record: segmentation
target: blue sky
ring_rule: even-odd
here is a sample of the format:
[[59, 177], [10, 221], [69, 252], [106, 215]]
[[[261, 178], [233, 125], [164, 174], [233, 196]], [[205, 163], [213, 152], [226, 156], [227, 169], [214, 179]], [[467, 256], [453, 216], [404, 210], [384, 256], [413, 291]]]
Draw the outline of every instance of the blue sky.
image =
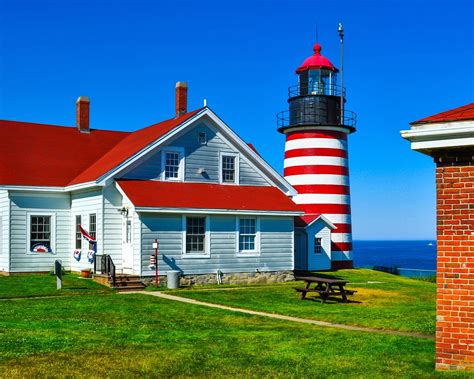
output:
[[254, 144], [266, 160], [281, 172], [283, 165], [284, 137], [276, 131], [275, 113], [287, 108], [287, 86], [297, 83], [294, 71], [312, 51], [317, 27], [323, 54], [339, 66], [338, 22], [343, 22], [345, 30], [345, 82], [348, 92], [347, 108], [358, 113], [357, 132], [350, 136], [350, 161], [354, 239], [432, 239], [435, 235], [435, 207], [434, 164], [430, 158], [411, 151], [408, 143], [400, 138], [399, 131], [408, 128], [408, 122], [471, 102], [473, 97], [473, 6], [471, 0], [329, 1], [312, 0], [286, 1], [118, 1], [44, 1], [0, 0], [0, 118], [63, 125], [75, 125], [75, 100], [80, 94], [91, 97], [91, 127], [104, 129], [133, 130], [173, 116], [175, 81], [187, 81], [189, 85], [189, 108], [199, 108], [206, 97], [210, 107], [245, 140]]

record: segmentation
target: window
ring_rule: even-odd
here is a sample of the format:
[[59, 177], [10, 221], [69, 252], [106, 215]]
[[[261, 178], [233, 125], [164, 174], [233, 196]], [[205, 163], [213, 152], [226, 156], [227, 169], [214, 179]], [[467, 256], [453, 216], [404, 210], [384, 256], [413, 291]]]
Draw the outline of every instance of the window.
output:
[[80, 230], [81, 222], [81, 215], [76, 215], [75, 220], [75, 248], [77, 249], [81, 249], [82, 247], [82, 234]]
[[199, 132], [198, 135], [198, 140], [199, 144], [204, 145], [207, 143], [207, 137], [205, 132]]
[[166, 152], [165, 165], [165, 179], [178, 179], [179, 175], [179, 153], [175, 152]]
[[163, 150], [162, 155], [162, 180], [183, 180], [184, 160], [184, 149], [180, 148], [172, 147], [168, 147]]
[[228, 154], [220, 154], [220, 183], [239, 183], [238, 176], [239, 172], [238, 171], [238, 166], [239, 158], [238, 154], [226, 153]]
[[95, 241], [96, 239], [97, 228], [96, 219], [96, 214], [90, 214], [89, 217], [89, 232], [90, 236], [94, 238]]
[[239, 251], [241, 252], [252, 251], [256, 251], [257, 223], [255, 218], [239, 218]]
[[316, 237], [315, 236], [314, 243], [314, 253], [316, 254], [320, 254], [322, 251], [322, 238]]
[[129, 244], [132, 242], [132, 228], [131, 223], [132, 223], [131, 219], [127, 218], [126, 223], [126, 243]]
[[30, 252], [39, 252], [43, 253], [52, 251], [51, 240], [51, 215], [30, 215], [30, 237], [29, 246]]
[[186, 254], [205, 254], [206, 250], [205, 242], [206, 228], [205, 226], [206, 222], [206, 217], [186, 217]]

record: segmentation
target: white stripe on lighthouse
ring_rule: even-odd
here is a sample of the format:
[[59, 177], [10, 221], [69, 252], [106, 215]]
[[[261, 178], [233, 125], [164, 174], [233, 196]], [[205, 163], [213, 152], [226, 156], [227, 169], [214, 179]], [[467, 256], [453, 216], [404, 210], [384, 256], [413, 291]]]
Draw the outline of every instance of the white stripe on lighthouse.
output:
[[347, 142], [342, 140], [326, 138], [301, 138], [303, 139], [298, 139], [286, 141], [285, 147], [285, 151], [297, 149], [316, 148], [329, 148], [334, 149], [347, 150]]
[[343, 166], [345, 167], [349, 164], [346, 158], [339, 157], [323, 156], [303, 156], [299, 157], [286, 158], [284, 161], [284, 167], [304, 166], [313, 165], [324, 165]]
[[350, 204], [350, 195], [328, 194], [323, 194], [319, 193], [317, 194], [299, 194], [295, 196], [292, 200], [297, 204]]
[[334, 233], [334, 230], [333, 233], [331, 235], [331, 239], [332, 241], [337, 243], [339, 242], [348, 243], [352, 242], [352, 234], [350, 233]]
[[291, 175], [285, 177], [288, 182], [292, 185], [316, 185], [320, 184], [329, 185], [349, 185], [349, 177], [345, 175], [316, 174], [304, 174], [300, 175]]
[[351, 215], [349, 214], [324, 214], [324, 216], [328, 218], [333, 224], [351, 224]]

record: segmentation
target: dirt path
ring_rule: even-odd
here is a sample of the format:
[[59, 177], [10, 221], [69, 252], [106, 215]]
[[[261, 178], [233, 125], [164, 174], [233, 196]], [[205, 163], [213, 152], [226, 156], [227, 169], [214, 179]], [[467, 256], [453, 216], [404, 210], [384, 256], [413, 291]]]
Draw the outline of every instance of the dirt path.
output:
[[295, 317], [256, 311], [245, 309], [210, 303], [200, 301], [159, 292], [132, 291], [134, 292], [123, 292], [122, 295], [131, 294], [142, 294], [161, 298], [174, 301], [220, 309], [247, 314], [271, 318], [288, 321], [301, 323], [346, 330], [366, 332], [400, 336], [430, 339], [434, 340], [434, 336], [417, 333], [394, 331], [347, 325]]

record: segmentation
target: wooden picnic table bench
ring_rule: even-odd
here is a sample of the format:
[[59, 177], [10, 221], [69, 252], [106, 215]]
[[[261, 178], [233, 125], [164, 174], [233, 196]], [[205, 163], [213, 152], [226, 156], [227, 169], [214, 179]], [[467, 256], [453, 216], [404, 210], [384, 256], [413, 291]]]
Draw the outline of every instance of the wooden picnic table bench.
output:
[[[295, 280], [301, 280], [305, 282], [305, 287], [294, 287], [296, 291], [301, 293], [301, 298], [302, 300], [306, 299], [307, 293], [313, 292], [318, 294], [321, 300], [321, 303], [323, 303], [330, 297], [336, 297], [340, 296], [344, 302], [348, 302], [347, 296], [352, 295], [358, 291], [345, 289], [344, 287], [347, 283], [347, 281], [338, 279], [327, 278], [312, 276], [308, 276], [306, 277], [296, 277]], [[315, 283], [315, 287], [311, 288], [311, 284]]]

